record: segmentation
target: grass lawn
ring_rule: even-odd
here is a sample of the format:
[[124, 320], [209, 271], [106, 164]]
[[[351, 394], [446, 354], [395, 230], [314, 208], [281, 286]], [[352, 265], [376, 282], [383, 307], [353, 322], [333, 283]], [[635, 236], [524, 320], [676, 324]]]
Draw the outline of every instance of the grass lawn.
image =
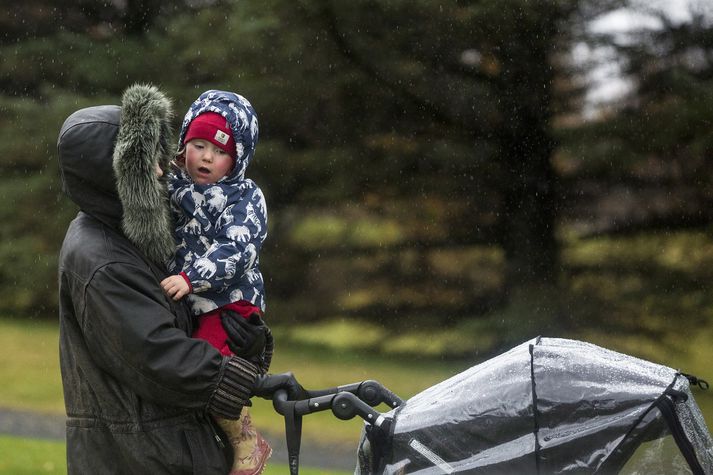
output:
[[7, 407], [53, 413], [63, 413], [64, 409], [58, 355], [58, 323], [51, 321], [23, 320], [14, 320], [0, 319], [0, 360], [4, 361], [0, 368], [0, 379], [3, 383], [3, 389], [0, 393], [0, 407]]
[[[27, 475], [50, 474], [65, 474], [67, 470], [65, 458], [65, 444], [60, 442], [11, 437], [0, 435], [0, 475]], [[306, 475], [345, 475], [352, 472], [345, 472], [332, 470], [326, 471], [305, 467], [300, 467], [300, 473]], [[282, 475], [289, 472], [288, 466], [283, 464], [269, 463], [263, 474], [268, 475]]]
[[0, 434], [0, 474], [5, 475], [63, 474], [67, 472], [65, 456], [65, 444], [62, 442], [12, 437]]
[[[450, 363], [428, 360], [407, 365], [403, 360], [360, 353], [344, 353], [334, 350], [291, 344], [277, 349], [272, 367], [273, 372], [293, 371], [306, 388], [326, 388], [371, 379], [379, 380], [402, 397], [406, 398], [456, 373], [470, 363]], [[3, 389], [0, 393], [0, 407], [62, 414], [64, 410], [57, 350], [58, 331], [56, 322], [0, 318], [0, 359], [5, 363], [0, 366], [0, 379], [3, 383]], [[346, 450], [356, 447], [362, 424], [361, 420], [340, 421], [328, 411], [307, 416], [303, 423], [303, 446], [313, 442], [343, 446]], [[277, 436], [284, 434], [284, 421], [273, 409], [270, 401], [255, 399], [252, 412], [256, 425], [262, 430]]]

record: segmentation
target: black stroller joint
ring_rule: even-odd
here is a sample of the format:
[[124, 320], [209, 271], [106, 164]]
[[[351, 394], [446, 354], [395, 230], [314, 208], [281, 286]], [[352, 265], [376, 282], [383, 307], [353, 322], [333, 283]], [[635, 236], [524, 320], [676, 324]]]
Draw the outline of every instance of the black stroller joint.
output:
[[308, 414], [331, 409], [334, 415], [341, 420], [348, 420], [358, 416], [365, 420], [369, 424], [385, 433], [390, 433], [392, 418], [378, 412], [373, 408], [383, 403], [392, 408], [396, 408], [404, 402], [400, 398], [376, 381], [370, 380], [318, 391], [307, 391], [308, 399], [297, 401], [288, 401], [287, 392], [283, 390], [277, 391], [273, 399], [273, 404], [276, 411], [284, 416], [290, 471], [291, 475], [298, 473], [301, 438], [302, 416]]

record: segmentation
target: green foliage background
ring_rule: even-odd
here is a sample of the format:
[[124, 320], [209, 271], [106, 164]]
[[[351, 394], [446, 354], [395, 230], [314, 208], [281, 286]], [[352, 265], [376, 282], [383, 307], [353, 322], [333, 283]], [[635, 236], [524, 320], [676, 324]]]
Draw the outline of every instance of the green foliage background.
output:
[[[264, 188], [270, 211], [270, 236], [261, 257], [267, 282], [269, 320], [291, 329], [283, 339], [329, 344], [341, 332], [351, 336], [350, 322], [356, 322], [364, 346], [377, 351], [458, 356], [490, 353], [538, 333], [601, 338], [607, 334], [623, 335], [627, 348], [676, 340], [681, 328], [711, 328], [707, 265], [710, 247], [713, 74], [710, 12], [693, 1], [691, 22], [664, 25], [657, 31], [632, 32], [627, 42], [587, 30], [587, 22], [622, 7], [622, 2], [540, 2], [316, 1], [213, 1], [198, 3], [140, 1], [143, 10], [89, 2], [41, 2], [11, 11], [16, 21], [4, 20], [0, 47], [0, 314], [19, 317], [54, 318], [56, 314], [56, 260], [63, 233], [77, 209], [63, 196], [56, 163], [56, 137], [64, 118], [79, 107], [118, 102], [123, 89], [136, 82], [152, 82], [174, 99], [177, 125], [191, 100], [208, 88], [233, 89], [249, 98], [260, 116], [261, 138], [249, 175]], [[585, 64], [571, 62], [570, 50], [577, 43], [608, 48], [635, 86], [627, 98], [584, 121]]]

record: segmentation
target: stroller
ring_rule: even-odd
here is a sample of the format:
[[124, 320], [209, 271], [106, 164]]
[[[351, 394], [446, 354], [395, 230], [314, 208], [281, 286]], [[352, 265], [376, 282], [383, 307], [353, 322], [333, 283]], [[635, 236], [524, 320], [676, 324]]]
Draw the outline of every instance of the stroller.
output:
[[[298, 474], [302, 415], [331, 409], [336, 417], [347, 420], [359, 415], [365, 422], [358, 448], [356, 474], [397, 474], [416, 473], [421, 475], [459, 473], [490, 474], [614, 473], [635, 474], [713, 474], [713, 443], [702, 415], [690, 391], [691, 386], [709, 387], [706, 382], [676, 370], [579, 341], [537, 337], [427, 389], [404, 402], [377, 382], [367, 381], [321, 391], [309, 391], [309, 399], [289, 402], [283, 390], [276, 393], [273, 402], [275, 409], [285, 417], [287, 444], [291, 474]], [[373, 408], [384, 403], [393, 409], [383, 414]]]

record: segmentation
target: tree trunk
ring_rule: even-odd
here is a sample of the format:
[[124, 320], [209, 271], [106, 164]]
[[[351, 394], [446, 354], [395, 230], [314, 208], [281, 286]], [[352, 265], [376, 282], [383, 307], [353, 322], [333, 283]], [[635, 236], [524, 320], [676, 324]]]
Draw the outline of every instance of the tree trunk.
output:
[[551, 165], [551, 155], [554, 149], [554, 143], [550, 133], [550, 111], [552, 70], [548, 63], [548, 53], [552, 40], [542, 39], [538, 45], [533, 45], [525, 51], [520, 49], [522, 44], [504, 62], [500, 92], [503, 105], [503, 125], [498, 135], [503, 155], [504, 180], [503, 187], [504, 197], [501, 227], [501, 239], [506, 261], [506, 287], [510, 289], [531, 284], [547, 284], [555, 282], [559, 259], [558, 245], [555, 235], [556, 202], [555, 187], [556, 177]]

